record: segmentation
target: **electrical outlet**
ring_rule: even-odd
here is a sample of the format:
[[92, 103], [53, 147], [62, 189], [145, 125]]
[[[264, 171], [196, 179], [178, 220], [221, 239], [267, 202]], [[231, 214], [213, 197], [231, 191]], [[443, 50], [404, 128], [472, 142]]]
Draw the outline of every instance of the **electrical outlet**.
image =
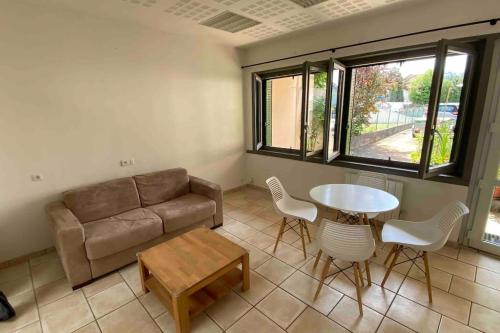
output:
[[31, 180], [34, 182], [42, 181], [43, 180], [43, 176], [40, 174], [35, 174], [31, 175]]
[[120, 166], [125, 167], [125, 166], [129, 166], [130, 165], [130, 161], [128, 160], [120, 160]]

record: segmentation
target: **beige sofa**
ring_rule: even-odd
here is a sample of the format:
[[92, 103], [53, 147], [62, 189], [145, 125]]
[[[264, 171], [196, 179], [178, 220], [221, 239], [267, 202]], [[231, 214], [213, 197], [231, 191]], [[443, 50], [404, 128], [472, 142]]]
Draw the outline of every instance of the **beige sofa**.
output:
[[51, 203], [46, 207], [57, 250], [68, 279], [74, 288], [136, 260], [136, 253], [200, 225], [214, 227], [222, 224], [222, 189], [217, 185], [189, 175], [185, 169], [177, 168], [131, 177], [117, 179], [64, 192], [62, 201]]

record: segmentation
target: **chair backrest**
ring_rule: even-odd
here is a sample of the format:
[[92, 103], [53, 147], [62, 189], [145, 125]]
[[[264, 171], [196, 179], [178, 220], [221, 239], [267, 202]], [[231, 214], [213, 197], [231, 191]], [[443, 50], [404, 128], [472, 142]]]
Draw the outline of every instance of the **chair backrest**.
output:
[[469, 213], [469, 209], [466, 205], [459, 201], [455, 201], [448, 204], [440, 211], [429, 220], [442, 231], [444, 240], [443, 244], [446, 242], [453, 228], [461, 219], [461, 218]]
[[355, 225], [343, 224], [324, 219], [323, 219], [318, 231], [319, 235], [319, 243], [320, 247], [327, 255], [346, 261], [364, 261], [371, 257], [375, 249], [375, 243], [370, 225]]
[[382, 190], [386, 191], [387, 187], [387, 177], [385, 174], [381, 174], [370, 172], [360, 172], [358, 175], [358, 180], [357, 178], [356, 184], [365, 186]]
[[266, 182], [271, 192], [274, 203], [276, 203], [285, 198], [290, 196], [288, 194], [281, 183], [277, 177], [273, 176], [266, 180]]

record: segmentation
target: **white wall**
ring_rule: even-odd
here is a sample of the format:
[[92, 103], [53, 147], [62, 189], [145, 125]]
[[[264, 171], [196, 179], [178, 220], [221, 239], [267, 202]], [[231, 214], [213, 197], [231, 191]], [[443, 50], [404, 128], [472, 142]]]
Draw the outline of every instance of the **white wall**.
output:
[[[220, 45], [214, 41], [167, 34], [126, 23], [96, 18], [63, 10], [38, 8], [9, 1], [0, 2], [0, 262], [51, 246], [52, 240], [48, 230], [44, 209], [45, 203], [58, 198], [63, 190], [99, 181], [177, 166], [186, 167], [190, 173], [212, 180], [228, 189], [240, 185], [243, 178], [244, 156], [241, 73], [236, 52], [232, 47]], [[135, 158], [136, 164], [130, 167], [119, 167], [119, 159]], [[40, 182], [31, 182], [30, 175], [39, 172], [45, 179]]]
[[[308, 52], [364, 41], [439, 27], [492, 18], [500, 12], [500, 3], [496, 0], [469, 1], [465, 0], [442, 0], [438, 1], [423, 1], [395, 6], [392, 10], [354, 17], [310, 29], [306, 31], [248, 46], [240, 50], [244, 65], [266, 61]], [[345, 173], [348, 169], [252, 154], [246, 154], [246, 174], [256, 185], [264, 187], [266, 178], [272, 175], [280, 177], [292, 194], [310, 200], [308, 193], [310, 188], [319, 184], [344, 182]], [[364, 53], [387, 49], [436, 41], [442, 38], [455, 38], [500, 32], [500, 23], [495, 26], [484, 25], [437, 32], [340, 50], [334, 53], [328, 52], [317, 55], [252, 67], [244, 70], [244, 95], [246, 146], [249, 150], [252, 147], [251, 73], [268, 69], [303, 63], [306, 60], [318, 60]], [[402, 177], [388, 176], [404, 182], [404, 198], [401, 204], [402, 218], [417, 220], [428, 218], [449, 201], [454, 200], [466, 201], [468, 187], [460, 186]], [[451, 237], [452, 242], [458, 240], [459, 228], [456, 227]]]

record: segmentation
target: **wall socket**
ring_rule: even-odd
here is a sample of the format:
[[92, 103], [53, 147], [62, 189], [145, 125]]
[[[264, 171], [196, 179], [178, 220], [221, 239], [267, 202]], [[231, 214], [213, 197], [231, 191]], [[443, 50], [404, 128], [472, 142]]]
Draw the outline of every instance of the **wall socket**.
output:
[[120, 166], [124, 167], [127, 166], [131, 166], [135, 164], [135, 159], [131, 158], [133, 159], [125, 160], [120, 160]]
[[31, 180], [34, 182], [42, 181], [43, 180], [43, 176], [40, 174], [32, 174], [31, 176]]

